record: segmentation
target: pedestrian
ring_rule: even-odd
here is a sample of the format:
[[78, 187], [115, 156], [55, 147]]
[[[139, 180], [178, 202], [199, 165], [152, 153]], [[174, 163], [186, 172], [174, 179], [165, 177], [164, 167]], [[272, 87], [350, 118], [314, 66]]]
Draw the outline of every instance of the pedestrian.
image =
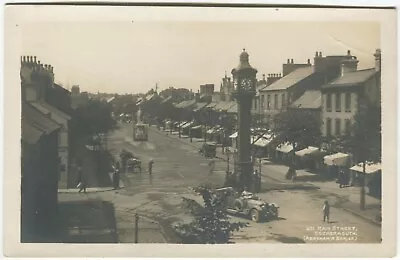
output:
[[339, 183], [339, 187], [342, 188], [344, 187], [344, 174], [343, 170], [340, 170], [338, 178]]
[[152, 170], [154, 162], [153, 159], [150, 159], [149, 163], [148, 164], [148, 169], [149, 175], [152, 175]]
[[80, 165], [78, 165], [78, 183], [77, 188], [79, 188], [79, 193], [83, 191], [85, 193], [86, 193], [86, 189], [87, 185], [86, 178], [83, 173], [82, 166]]
[[114, 166], [113, 177], [113, 186], [115, 190], [118, 189], [119, 189], [120, 173], [120, 164], [117, 160], [115, 167]]
[[327, 223], [329, 223], [330, 207], [330, 206], [327, 200], [325, 200], [323, 208], [323, 219], [324, 223], [326, 219]]
[[295, 182], [296, 181], [297, 173], [295, 168], [293, 166], [292, 171], [292, 177], [291, 175], [292, 179], [292, 182]]
[[209, 175], [212, 175], [214, 170], [215, 165], [215, 161], [212, 159], [210, 159], [209, 164]]

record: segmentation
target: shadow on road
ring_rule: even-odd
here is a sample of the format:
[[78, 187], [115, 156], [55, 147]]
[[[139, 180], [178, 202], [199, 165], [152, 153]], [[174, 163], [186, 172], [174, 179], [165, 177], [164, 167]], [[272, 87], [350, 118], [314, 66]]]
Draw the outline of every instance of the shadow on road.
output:
[[96, 200], [75, 201], [61, 202], [59, 204], [59, 238], [57, 242], [68, 243], [118, 243], [118, 236], [116, 230], [116, 222], [114, 206], [112, 203], [96, 199]]
[[272, 233], [273, 236], [275, 240], [284, 243], [292, 243], [299, 244], [306, 243], [303, 239], [296, 237], [291, 237], [280, 234]]

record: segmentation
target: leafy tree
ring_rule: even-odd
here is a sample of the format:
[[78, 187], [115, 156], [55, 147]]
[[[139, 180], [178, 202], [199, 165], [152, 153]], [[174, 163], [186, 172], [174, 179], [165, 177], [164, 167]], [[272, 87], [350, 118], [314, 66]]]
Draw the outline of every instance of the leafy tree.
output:
[[177, 232], [183, 240], [183, 243], [190, 244], [220, 244], [229, 243], [233, 232], [245, 227], [248, 224], [241, 222], [232, 223], [229, 221], [230, 217], [226, 214], [226, 207], [222, 199], [214, 194], [207, 187], [199, 187], [194, 190], [203, 197], [204, 205], [202, 205], [194, 200], [186, 198], [183, 198], [184, 202], [189, 209], [191, 213], [195, 218], [190, 224], [181, 224], [176, 227]]
[[290, 143], [293, 147], [292, 153], [294, 154], [295, 150], [297, 146], [302, 146], [319, 145], [321, 139], [320, 122], [319, 118], [312, 113], [307, 111], [303, 111], [299, 109], [290, 109], [277, 115], [274, 119], [275, 126], [275, 130], [277, 134], [276, 140], [281, 143], [286, 142]]
[[369, 104], [360, 109], [354, 118], [354, 123], [352, 129], [352, 134], [350, 137], [349, 145], [352, 149], [357, 161], [362, 163], [363, 167], [363, 173], [361, 177], [360, 207], [360, 208], [365, 210], [365, 168], [367, 163], [370, 162], [376, 163], [381, 161], [381, 108], [380, 104]]
[[89, 100], [87, 104], [76, 109], [76, 121], [75, 126], [78, 133], [83, 136], [89, 137], [103, 133], [106, 133], [112, 130], [116, 127], [116, 123], [111, 114], [112, 109], [108, 104], [97, 100]]

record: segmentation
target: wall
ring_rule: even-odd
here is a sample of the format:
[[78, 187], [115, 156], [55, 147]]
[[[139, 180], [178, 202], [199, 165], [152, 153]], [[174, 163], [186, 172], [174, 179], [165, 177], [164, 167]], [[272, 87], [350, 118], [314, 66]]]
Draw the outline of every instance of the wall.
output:
[[[342, 88], [335, 91], [324, 92], [322, 95], [322, 121], [321, 130], [323, 136], [327, 136], [327, 127], [326, 123], [328, 118], [332, 120], [331, 126], [331, 130], [332, 136], [336, 136], [335, 129], [336, 119], [341, 119], [341, 133], [344, 134], [345, 132], [345, 120], [350, 119], [352, 124], [354, 122], [353, 118], [357, 112], [358, 106], [358, 92], [351, 89]], [[351, 94], [350, 98], [351, 102], [351, 111], [346, 113], [345, 108], [345, 93], [349, 93]], [[332, 111], [330, 112], [327, 111], [327, 96], [328, 92], [332, 94]], [[336, 112], [336, 93], [340, 93], [341, 101], [341, 112]]]

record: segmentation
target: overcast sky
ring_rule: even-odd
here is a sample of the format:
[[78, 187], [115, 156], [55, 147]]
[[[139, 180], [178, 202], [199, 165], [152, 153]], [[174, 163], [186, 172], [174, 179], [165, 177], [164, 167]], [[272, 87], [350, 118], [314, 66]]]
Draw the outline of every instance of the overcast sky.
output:
[[81, 89], [92, 92], [134, 93], [147, 91], [158, 83], [161, 90], [169, 86], [189, 88], [196, 92], [200, 84], [214, 83], [218, 89], [226, 70], [229, 75], [232, 68], [237, 66], [242, 49], [246, 48], [250, 56], [250, 64], [259, 70], [258, 78], [261, 78], [263, 73], [282, 73], [282, 64], [292, 57], [295, 62], [305, 63], [309, 57], [312, 62], [316, 51], [321, 51], [323, 55], [345, 55], [348, 50], [360, 60], [359, 67], [361, 69], [374, 66], [374, 54], [376, 48], [380, 48], [380, 29], [378, 23], [355, 23], [287, 22], [248, 22], [244, 23], [226, 22], [130, 22], [100, 23], [78, 22], [48, 23], [23, 25], [23, 55], [37, 56], [41, 63], [53, 65], [56, 81], [68, 88], [75, 84], [80, 85]]

